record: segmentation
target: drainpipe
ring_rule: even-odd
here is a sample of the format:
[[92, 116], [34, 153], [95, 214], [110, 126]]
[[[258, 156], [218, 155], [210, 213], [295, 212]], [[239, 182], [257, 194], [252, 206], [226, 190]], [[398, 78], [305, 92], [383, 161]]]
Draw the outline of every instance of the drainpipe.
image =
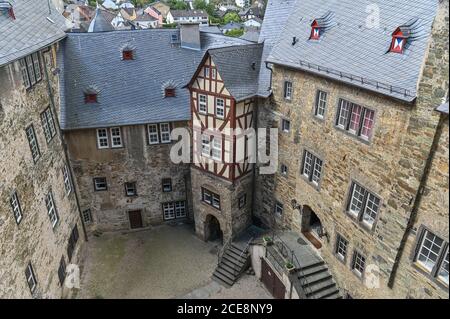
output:
[[393, 288], [401, 257], [402, 257], [405, 249], [407, 239], [416, 221], [418, 212], [423, 195], [426, 184], [430, 171], [433, 160], [438, 146], [439, 140], [442, 134], [443, 126], [444, 122], [449, 119], [447, 115], [440, 115], [440, 117], [435, 133], [431, 147], [429, 156], [425, 165], [422, 176], [419, 186], [410, 215], [410, 217], [401, 241], [399, 249], [395, 259], [394, 263], [388, 282], [388, 287], [392, 289]]
[[[58, 114], [56, 111], [54, 95], [53, 94], [49, 76], [48, 67], [44, 60], [43, 66], [44, 64], [44, 69], [47, 82], [47, 88], [50, 99], [50, 105], [52, 112], [56, 118], [57, 128], [61, 142], [61, 146], [62, 146], [65, 157], [66, 164], [68, 167], [69, 174], [72, 182], [72, 186], [74, 193], [81, 222], [84, 238], [87, 243], [88, 239], [86, 229], [83, 219], [82, 213], [80, 208], [80, 204], [78, 196], [78, 193], [75, 180], [73, 175], [69, 158], [67, 148], [61, 128], [59, 119]], [[42, 52], [47, 52], [52, 49], [47, 49]]]
[[268, 91], [271, 91], [272, 89], [272, 83], [273, 73], [273, 69], [270, 67], [269, 66], [270, 63], [266, 61], [265, 63], [265, 67], [270, 71], [270, 83], [268, 89]]

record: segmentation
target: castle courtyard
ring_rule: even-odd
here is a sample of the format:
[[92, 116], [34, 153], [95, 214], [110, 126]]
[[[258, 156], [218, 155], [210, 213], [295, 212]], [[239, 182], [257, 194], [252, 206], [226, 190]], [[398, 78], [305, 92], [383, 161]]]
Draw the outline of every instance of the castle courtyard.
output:
[[143, 231], [124, 233], [105, 233], [98, 237], [91, 237], [85, 248], [85, 263], [79, 291], [76, 298], [218, 298], [270, 298], [270, 295], [255, 276], [244, 275], [236, 285], [228, 289], [211, 280], [211, 276], [217, 264], [217, 258], [218, 242], [204, 242], [197, 237], [190, 225], [182, 224], [166, 224]]

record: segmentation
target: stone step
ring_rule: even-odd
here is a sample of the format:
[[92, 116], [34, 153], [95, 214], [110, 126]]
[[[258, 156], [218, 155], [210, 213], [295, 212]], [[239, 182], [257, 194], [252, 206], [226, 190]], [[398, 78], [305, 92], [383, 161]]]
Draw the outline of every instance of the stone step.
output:
[[223, 256], [222, 258], [223, 258], [231, 262], [237, 266], [240, 269], [245, 265], [246, 259], [239, 259], [234, 256], [235, 255], [230, 255], [227, 251]]
[[306, 269], [303, 268], [301, 272], [300, 270], [298, 273], [300, 278], [311, 276], [322, 272], [328, 272], [328, 268], [323, 264], [320, 265], [315, 267], [310, 267]]
[[238, 256], [242, 256], [243, 257], [248, 256], [248, 252], [246, 251], [241, 250], [243, 249], [239, 249], [235, 247], [229, 247], [228, 249], [229, 251], [234, 253]]
[[225, 252], [227, 253], [231, 256], [235, 256], [234, 257], [239, 260], [241, 259], [245, 259], [246, 260], [248, 255], [246, 253], [242, 253], [242, 251], [238, 251], [234, 248], [230, 248]]
[[326, 297], [322, 298], [323, 299], [342, 299], [342, 297], [339, 292], [339, 291], [336, 292]]
[[232, 281], [234, 282], [236, 279], [236, 275], [233, 273], [228, 271], [219, 265], [220, 266], [216, 268], [215, 272], [219, 273], [228, 278]]
[[241, 267], [237, 266], [236, 264], [231, 262], [228, 260], [224, 258], [223, 258], [220, 264], [221, 265], [225, 265], [227, 267], [236, 271], [240, 271]]
[[234, 276], [235, 276], [240, 273], [240, 269], [239, 269], [232, 264], [230, 265], [231, 264], [225, 261], [227, 260], [222, 260], [225, 262], [220, 263], [218, 266], [218, 268], [222, 268], [223, 269]]
[[336, 285], [332, 279], [328, 279], [328, 280], [323, 281], [315, 283], [316, 284], [309, 285], [306, 291], [307, 296], [314, 295], [315, 295], [320, 292], [336, 286]]
[[314, 299], [322, 299], [332, 295], [339, 292], [338, 287], [337, 289], [336, 285], [334, 285], [326, 289], [312, 295]]
[[225, 276], [220, 273], [216, 271], [213, 274], [212, 278], [218, 282], [225, 285], [227, 287], [231, 287], [234, 283], [234, 281]]
[[332, 278], [331, 274], [327, 271], [322, 271], [313, 274], [306, 277], [303, 277], [299, 276], [299, 278], [302, 282], [303, 283], [302, 286], [310, 285], [310, 286], [329, 279], [333, 279]]
[[323, 261], [317, 261], [319, 262], [315, 262], [307, 265], [303, 265], [302, 268], [303, 270], [307, 270], [312, 268], [316, 268], [321, 266], [325, 264], [325, 262]]

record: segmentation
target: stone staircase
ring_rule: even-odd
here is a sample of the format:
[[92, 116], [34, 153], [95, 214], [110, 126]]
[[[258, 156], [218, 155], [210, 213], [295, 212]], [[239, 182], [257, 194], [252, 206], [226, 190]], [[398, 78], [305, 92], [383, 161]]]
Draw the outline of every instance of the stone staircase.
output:
[[302, 290], [305, 295], [306, 299], [343, 299], [338, 288], [324, 261], [320, 261], [309, 265], [302, 267], [301, 271], [297, 271], [295, 274], [298, 280], [295, 285], [298, 290]]
[[219, 259], [219, 263], [212, 276], [212, 279], [226, 287], [230, 287], [237, 281], [241, 274], [245, 271], [249, 264], [249, 258], [248, 245], [243, 248], [236, 244], [231, 242], [230, 244], [225, 247]]

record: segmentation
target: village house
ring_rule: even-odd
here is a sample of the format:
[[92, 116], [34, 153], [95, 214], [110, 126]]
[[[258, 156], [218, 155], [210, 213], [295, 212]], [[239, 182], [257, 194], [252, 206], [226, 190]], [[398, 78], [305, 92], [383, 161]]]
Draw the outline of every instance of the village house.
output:
[[[71, 167], [65, 150], [63, 137], [59, 124], [60, 109], [56, 59], [61, 41], [65, 38], [65, 19], [48, 0], [0, 2], [0, 88], [0, 206], [0, 298], [59, 298], [67, 296], [70, 291], [64, 286], [66, 274], [75, 270], [70, 264], [80, 264], [79, 251], [85, 239]], [[33, 35], [24, 39], [24, 35]]]
[[209, 25], [209, 17], [207, 12], [202, 10], [170, 10], [167, 15], [166, 21], [170, 24], [176, 23], [177, 24], [181, 23], [190, 22], [198, 23], [201, 25]]

